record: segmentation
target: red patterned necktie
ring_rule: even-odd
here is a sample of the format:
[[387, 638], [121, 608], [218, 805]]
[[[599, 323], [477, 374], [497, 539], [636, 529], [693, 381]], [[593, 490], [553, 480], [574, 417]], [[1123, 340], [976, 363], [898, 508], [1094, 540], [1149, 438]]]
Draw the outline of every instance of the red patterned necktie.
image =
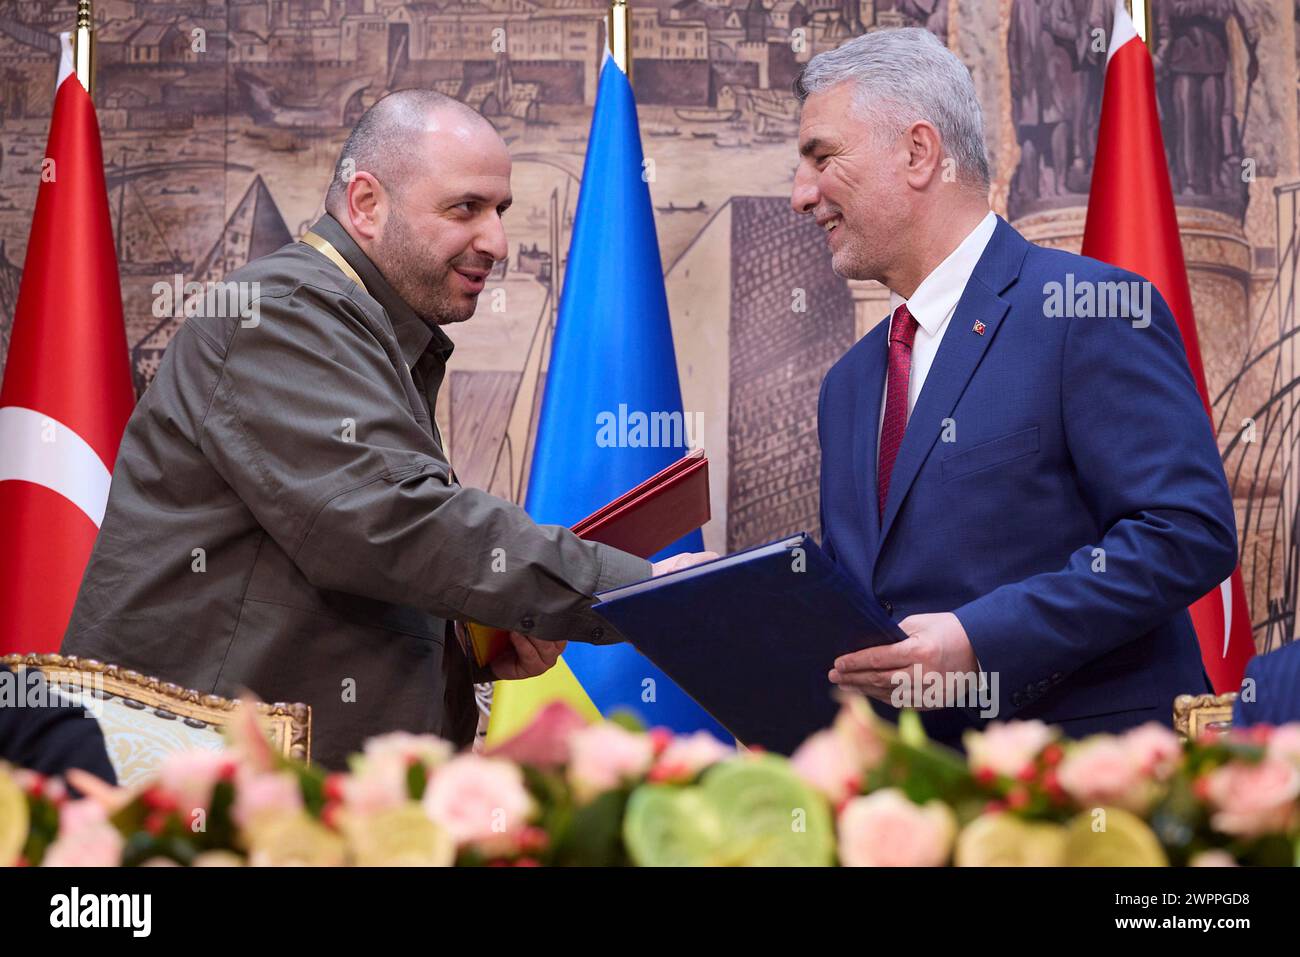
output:
[[881, 431], [878, 462], [878, 498], [879, 514], [883, 518], [892, 473], [907, 423], [912, 348], [918, 324], [905, 305], [901, 304], [895, 312], [889, 327], [889, 350], [885, 410]]

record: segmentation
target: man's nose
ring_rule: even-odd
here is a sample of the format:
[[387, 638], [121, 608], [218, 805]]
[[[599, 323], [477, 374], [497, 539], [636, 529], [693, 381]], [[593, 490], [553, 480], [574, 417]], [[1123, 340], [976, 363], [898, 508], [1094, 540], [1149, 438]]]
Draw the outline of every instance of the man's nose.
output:
[[820, 193], [817, 187], [815, 172], [801, 165], [796, 171], [791, 197], [791, 207], [797, 214], [809, 214], [814, 210], [820, 200]]
[[479, 233], [474, 246], [476, 251], [497, 261], [504, 260], [508, 255], [508, 245], [503, 223], [500, 215], [494, 213]]

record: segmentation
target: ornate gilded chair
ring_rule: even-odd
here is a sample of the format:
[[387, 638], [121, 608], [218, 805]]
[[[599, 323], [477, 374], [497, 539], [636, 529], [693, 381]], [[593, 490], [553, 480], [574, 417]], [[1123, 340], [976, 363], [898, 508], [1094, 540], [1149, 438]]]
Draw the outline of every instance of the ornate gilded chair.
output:
[[[93, 660], [52, 654], [0, 655], [0, 663], [11, 668], [40, 668], [51, 687], [84, 704], [98, 719], [119, 784], [127, 787], [150, 777], [168, 753], [198, 748], [218, 751], [224, 744], [222, 732], [238, 702], [231, 699], [191, 690], [125, 669]], [[310, 707], [304, 704], [256, 703], [259, 717], [274, 747], [284, 755], [305, 761], [310, 759], [311, 735]]]
[[1223, 733], [1232, 727], [1233, 705], [1237, 698], [1236, 691], [1222, 694], [1179, 695], [1174, 702], [1173, 714], [1175, 731], [1185, 737], [1195, 740], [1205, 733]]

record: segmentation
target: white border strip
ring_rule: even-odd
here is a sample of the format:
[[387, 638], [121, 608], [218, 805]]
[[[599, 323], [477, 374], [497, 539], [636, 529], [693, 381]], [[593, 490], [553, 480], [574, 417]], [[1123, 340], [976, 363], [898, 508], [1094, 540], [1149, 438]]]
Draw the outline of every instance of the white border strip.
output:
[[1110, 42], [1107, 53], [1107, 65], [1117, 51], [1126, 43], [1139, 37], [1135, 25], [1126, 7], [1124, 0], [1117, 0]]
[[84, 512], [98, 529], [102, 522], [111, 483], [111, 473], [94, 449], [75, 431], [51, 417], [27, 408], [9, 406], [0, 408], [0, 481], [25, 481], [42, 486], [66, 498]]

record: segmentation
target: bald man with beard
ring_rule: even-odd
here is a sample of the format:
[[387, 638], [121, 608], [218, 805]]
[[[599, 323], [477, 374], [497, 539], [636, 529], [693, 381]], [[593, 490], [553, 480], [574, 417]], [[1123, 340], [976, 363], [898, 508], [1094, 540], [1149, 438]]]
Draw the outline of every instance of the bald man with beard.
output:
[[[370, 736], [394, 730], [437, 733], [463, 746], [474, 737], [473, 682], [531, 677], [552, 667], [567, 639], [605, 644], [622, 638], [589, 609], [595, 593], [712, 556], [680, 555], [656, 565], [553, 526], [537, 526], [518, 506], [459, 483], [434, 420], [435, 399], [454, 346], [443, 328], [470, 319], [493, 265], [508, 255], [502, 218], [511, 203], [511, 157], [494, 127], [472, 109], [434, 91], [408, 90], [386, 96], [364, 114], [343, 147], [321, 217], [302, 238], [229, 274], [248, 310], [187, 318], [127, 426], [114, 472], [108, 507], [61, 651], [123, 665], [201, 691], [230, 696], [248, 688], [265, 700], [305, 702], [312, 707], [313, 757], [336, 768]], [[451, 623], [468, 619], [512, 631], [511, 648], [487, 670], [474, 668]]]

